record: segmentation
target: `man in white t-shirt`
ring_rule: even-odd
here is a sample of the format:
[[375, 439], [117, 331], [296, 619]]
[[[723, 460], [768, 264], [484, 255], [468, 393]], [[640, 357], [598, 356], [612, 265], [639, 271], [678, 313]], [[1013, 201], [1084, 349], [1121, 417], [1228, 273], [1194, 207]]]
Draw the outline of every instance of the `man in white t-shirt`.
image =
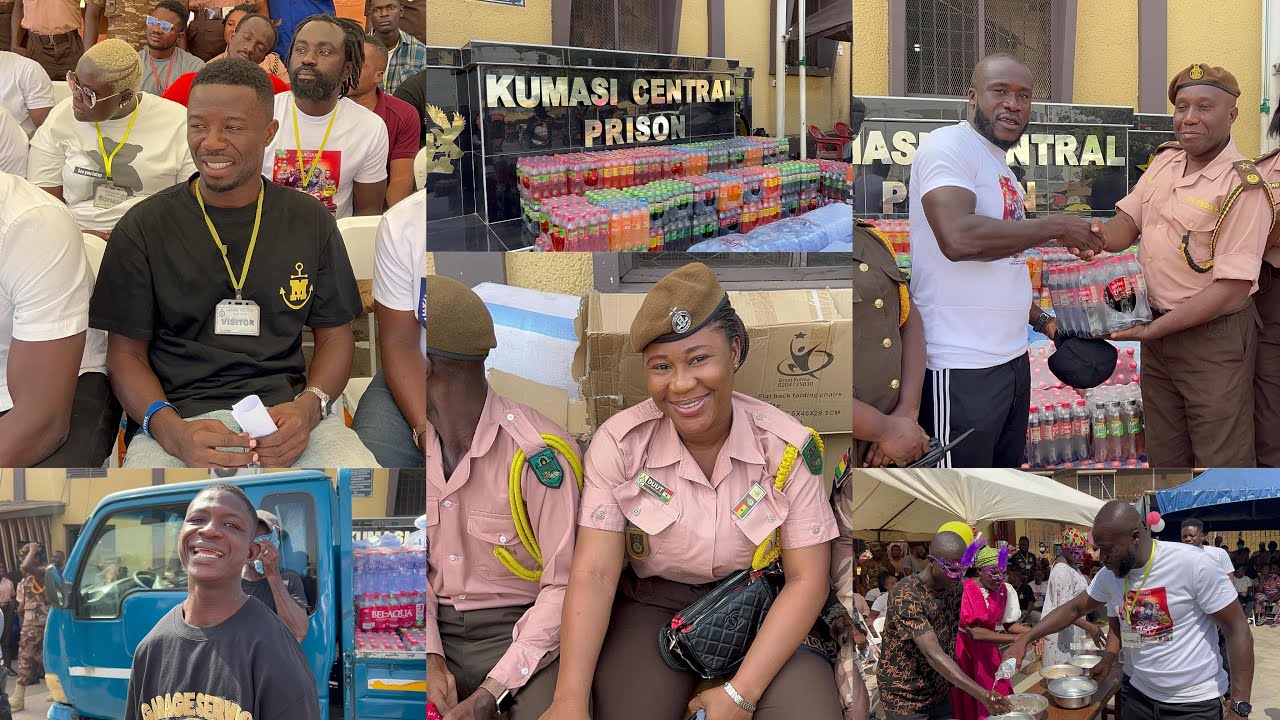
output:
[[1027, 221], [1022, 191], [1005, 155], [1024, 134], [1031, 112], [1032, 77], [1026, 67], [1008, 55], [991, 55], [977, 64], [969, 93], [972, 120], [933, 131], [922, 141], [912, 164], [909, 192], [913, 278], [912, 296], [925, 325], [926, 373], [920, 425], [945, 443], [971, 428], [975, 432], [948, 454], [945, 467], [1018, 467], [1023, 460], [1030, 398], [1030, 374], [1025, 325], [1052, 336], [1057, 324], [1034, 303], [1024, 252], [1057, 238], [1064, 246], [1099, 250], [1101, 243], [1084, 219], [1063, 214]]
[[1225, 549], [1220, 547], [1208, 545], [1204, 533], [1203, 522], [1197, 518], [1187, 518], [1181, 522], [1181, 539], [1183, 543], [1201, 550], [1212, 559], [1215, 563], [1226, 575], [1231, 576], [1234, 572], [1234, 565]]
[[105, 336], [88, 328], [88, 304], [94, 281], [81, 233], [64, 205], [19, 176], [0, 172], [0, 467], [99, 467], [109, 453], [121, 411], [110, 390], [105, 368]]
[[[1117, 500], [1105, 504], [1093, 522], [1093, 540], [1099, 549], [1103, 566], [1087, 590], [1046, 616], [1028, 633], [1021, 635], [1006, 651], [1004, 657], [1023, 657], [1030, 642], [1059, 630], [1106, 604], [1116, 612], [1125, 659], [1125, 720], [1219, 720], [1224, 717], [1222, 698], [1229, 692], [1231, 702], [1225, 716], [1229, 720], [1249, 717], [1254, 664], [1253, 640], [1233, 586], [1206, 554], [1185, 544], [1154, 541], [1140, 513], [1130, 504]], [[1216, 638], [1219, 628], [1225, 637], [1231, 670], [1229, 676], [1222, 666]], [[1101, 663], [1109, 666], [1116, 658], [1111, 647]]]
[[0, 106], [12, 113], [29, 139], [44, 121], [55, 102], [51, 80], [42, 66], [34, 60], [9, 51], [0, 51]]
[[[86, 51], [70, 81], [72, 96], [59, 103], [33, 137], [28, 160], [27, 180], [65, 202], [82, 229], [107, 237], [125, 212], [146, 198], [187, 180], [197, 170], [186, 142], [186, 108], [172, 101], [140, 92], [143, 68], [136, 51], [122, 40], [107, 39]], [[104, 158], [99, 143], [107, 150]]]
[[425, 447], [420, 441], [426, 429], [426, 189], [413, 193], [385, 213], [377, 229], [373, 294], [381, 367], [361, 398], [352, 427], [383, 467], [414, 468], [425, 466]]
[[363, 34], [352, 22], [325, 15], [310, 16], [298, 26], [287, 60], [292, 90], [275, 96], [274, 115], [280, 129], [265, 149], [262, 173], [279, 185], [306, 192], [321, 201], [338, 219], [355, 215], [380, 215], [385, 198], [389, 144], [387, 126], [379, 116], [346, 97], [359, 80], [364, 55]]
[[25, 178], [27, 166], [27, 157], [29, 150], [29, 143], [28, 138], [18, 123], [6, 109], [0, 107], [0, 172], [10, 173]]

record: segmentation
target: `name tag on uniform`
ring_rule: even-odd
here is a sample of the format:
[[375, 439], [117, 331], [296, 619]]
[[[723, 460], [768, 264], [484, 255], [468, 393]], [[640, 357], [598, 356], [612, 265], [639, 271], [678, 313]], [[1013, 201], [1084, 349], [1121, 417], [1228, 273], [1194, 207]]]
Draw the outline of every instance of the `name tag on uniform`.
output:
[[124, 202], [128, 199], [128, 191], [121, 187], [111, 183], [106, 183], [97, 187], [94, 192], [94, 198], [93, 203], [95, 208], [100, 209], [109, 209], [115, 207]]
[[227, 299], [217, 303], [215, 315], [215, 335], [260, 336], [260, 309], [256, 302], [244, 300]]
[[635, 480], [636, 484], [645, 491], [656, 498], [664, 504], [669, 505], [673, 497], [673, 493], [669, 488], [646, 472], [641, 471]]

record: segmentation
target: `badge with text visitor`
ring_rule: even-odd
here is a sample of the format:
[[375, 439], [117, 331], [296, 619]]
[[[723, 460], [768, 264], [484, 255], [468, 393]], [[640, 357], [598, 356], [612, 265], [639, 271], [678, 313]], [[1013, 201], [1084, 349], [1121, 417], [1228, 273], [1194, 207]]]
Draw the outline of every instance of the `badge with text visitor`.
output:
[[341, 175], [341, 150], [326, 150], [318, 156], [315, 151], [303, 151], [299, 163], [299, 153], [294, 149], [276, 149], [272, 170], [272, 180], [280, 186], [305, 192], [320, 200], [331, 213], [336, 212], [337, 208], [336, 197]]

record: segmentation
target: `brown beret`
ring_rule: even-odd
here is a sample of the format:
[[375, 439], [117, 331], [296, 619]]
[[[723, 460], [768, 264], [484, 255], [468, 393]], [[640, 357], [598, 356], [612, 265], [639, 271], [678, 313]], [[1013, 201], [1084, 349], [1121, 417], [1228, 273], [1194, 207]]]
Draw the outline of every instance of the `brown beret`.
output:
[[1171, 104], [1176, 104], [1176, 96], [1178, 91], [1184, 87], [1199, 85], [1207, 85], [1219, 88], [1238, 98], [1241, 94], [1238, 82], [1230, 72], [1221, 67], [1213, 67], [1197, 63], [1188, 67], [1174, 77], [1170, 83], [1168, 97]]
[[426, 278], [426, 353], [459, 360], [483, 361], [490, 350], [496, 347], [496, 342], [493, 321], [488, 309], [478, 295], [465, 285], [451, 278], [429, 274]]
[[714, 274], [705, 264], [694, 262], [669, 273], [650, 289], [630, 328], [630, 343], [633, 351], [640, 352], [651, 343], [672, 342], [686, 338], [702, 329], [714, 314], [724, 305], [728, 305], [728, 298]]

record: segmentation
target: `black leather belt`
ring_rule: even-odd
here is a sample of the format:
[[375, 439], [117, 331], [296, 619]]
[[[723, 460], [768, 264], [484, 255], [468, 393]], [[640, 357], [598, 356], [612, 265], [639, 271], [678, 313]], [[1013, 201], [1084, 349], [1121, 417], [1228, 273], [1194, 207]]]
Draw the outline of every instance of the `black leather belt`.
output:
[[28, 31], [28, 34], [45, 46], [52, 46], [63, 41], [70, 41], [79, 34], [73, 31], [52, 35], [45, 35]]

